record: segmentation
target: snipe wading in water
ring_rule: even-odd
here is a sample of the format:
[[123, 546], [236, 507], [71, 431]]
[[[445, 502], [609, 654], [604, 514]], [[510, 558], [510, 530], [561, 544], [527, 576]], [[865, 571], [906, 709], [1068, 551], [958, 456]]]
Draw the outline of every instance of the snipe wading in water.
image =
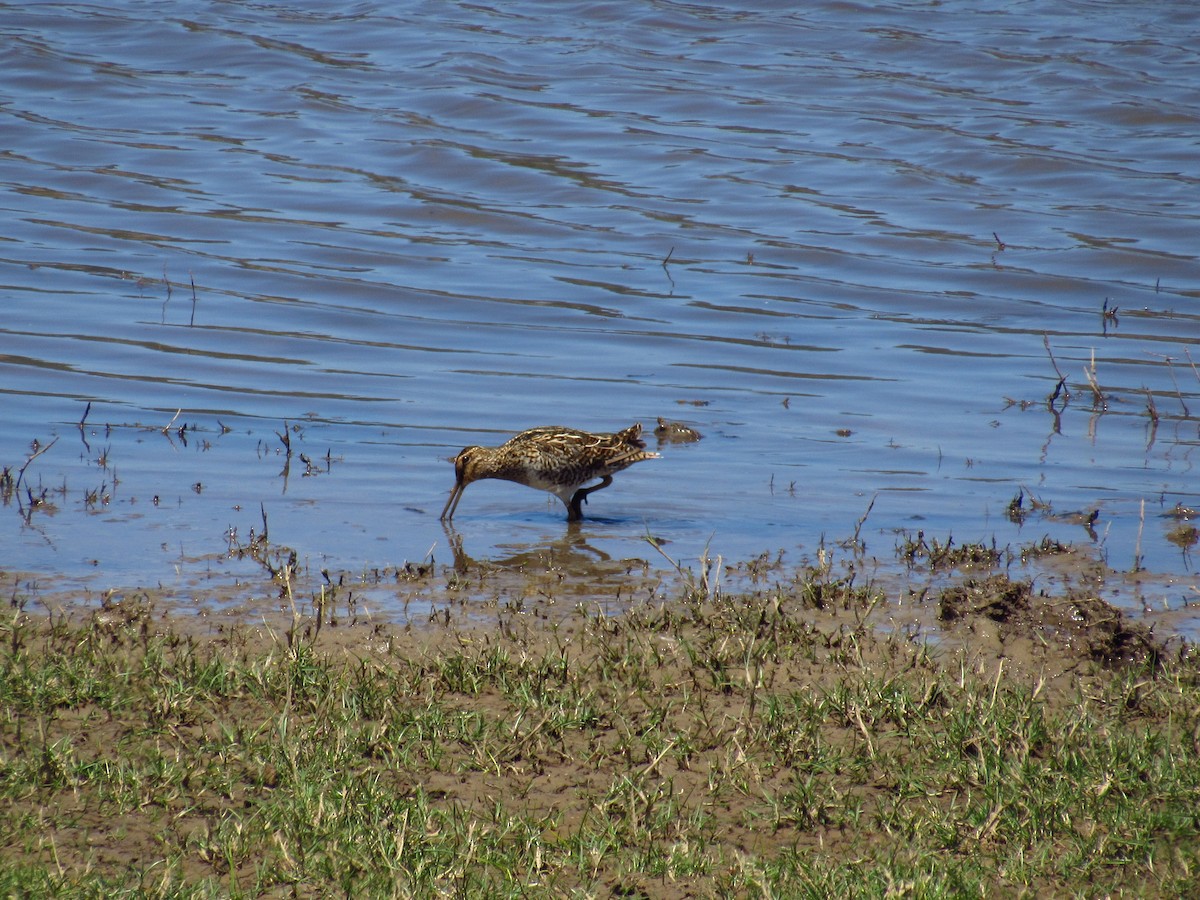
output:
[[[455, 466], [456, 483], [441, 515], [443, 521], [450, 521], [465, 489], [472, 482], [489, 478], [502, 479], [553, 493], [567, 506], [568, 522], [582, 519], [582, 504], [589, 494], [611, 485], [613, 474], [643, 460], [657, 458], [659, 454], [645, 449], [640, 422], [618, 432], [597, 434], [561, 426], [543, 426], [523, 431], [498, 447], [468, 446], [452, 459]], [[582, 485], [597, 478], [601, 479], [600, 483], [587, 488]]]

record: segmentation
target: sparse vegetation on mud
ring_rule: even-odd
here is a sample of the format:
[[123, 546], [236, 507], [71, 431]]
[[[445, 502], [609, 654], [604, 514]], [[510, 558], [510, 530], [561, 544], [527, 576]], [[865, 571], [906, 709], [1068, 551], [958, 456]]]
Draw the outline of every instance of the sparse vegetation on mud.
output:
[[[192, 896], [781, 896], [1180, 895], [1195, 885], [1200, 861], [1200, 673], [1187, 645], [1166, 645], [1110, 608], [1044, 596], [998, 574], [946, 589], [932, 599], [947, 631], [939, 644], [873, 626], [870, 613], [888, 598], [817, 571], [730, 595], [713, 585], [709, 565], [671, 600], [603, 616], [591, 608], [495, 607], [492, 620], [446, 615], [421, 628], [375, 625], [312, 628], [295, 613], [286, 633], [241, 625], [218, 636], [191, 637], [145, 602], [112, 603], [83, 620], [32, 618], [15, 595], [0, 636], [0, 834], [0, 890], [6, 894]], [[447, 577], [431, 566], [409, 574], [417, 586]], [[476, 584], [487, 578], [469, 570], [452, 576]]]

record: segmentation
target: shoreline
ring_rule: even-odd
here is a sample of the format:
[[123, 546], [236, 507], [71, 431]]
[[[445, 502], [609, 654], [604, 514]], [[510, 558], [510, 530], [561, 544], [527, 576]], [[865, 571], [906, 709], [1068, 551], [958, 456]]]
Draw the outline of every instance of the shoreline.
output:
[[[1165, 639], [1099, 600], [1043, 593], [1024, 580], [993, 574], [945, 589], [932, 600], [947, 638], [876, 626], [877, 611], [899, 601], [829, 572], [777, 580], [758, 570], [759, 590], [717, 591], [710, 568], [681, 577], [666, 601], [632, 602], [619, 613], [497, 587], [494, 572], [455, 569], [449, 591], [487, 590], [487, 612], [447, 604], [421, 623], [389, 624], [351, 615], [349, 607], [218, 626], [201, 635], [136, 597], [78, 615], [38, 616], [13, 606], [3, 620], [5, 851], [0, 851], [0, 885], [60, 897], [83, 890], [132, 890], [150, 896], [381, 894], [499, 896], [706, 896], [734, 893], [960, 893], [1176, 895], [1191, 883], [1200, 860], [1200, 661], [1187, 641]], [[413, 581], [447, 577], [433, 566]]]

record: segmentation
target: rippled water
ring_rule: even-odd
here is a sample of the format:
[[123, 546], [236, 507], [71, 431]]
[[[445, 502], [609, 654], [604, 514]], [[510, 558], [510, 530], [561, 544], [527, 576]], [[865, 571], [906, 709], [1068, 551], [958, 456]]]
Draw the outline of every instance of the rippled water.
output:
[[[870, 551], [889, 558], [899, 530], [1006, 544], [1052, 535], [1095, 546], [1118, 569], [1141, 561], [1171, 578], [1162, 603], [1195, 599], [1191, 557], [1170, 509], [1200, 504], [1193, 458], [1200, 443], [1200, 267], [1197, 256], [1200, 96], [1191, 7], [1177, 3], [817, 3], [793, 13], [672, 3], [542, 4], [382, 4], [116, 3], [0, 4], [0, 395], [0, 464], [14, 471], [50, 440], [0, 514], [3, 566], [108, 584], [171, 583], [270, 517], [271, 536], [316, 565], [349, 570], [449, 554], [437, 516], [453, 480], [446, 456], [539, 423], [608, 430], [665, 415], [706, 434], [626, 472], [593, 500], [575, 544], [596, 558], [653, 555], [642, 538], [653, 532], [678, 559], [708, 546], [731, 559], [780, 548], [799, 561], [827, 538], [846, 537], [875, 498], [862, 532]], [[466, 551], [483, 560], [553, 546], [565, 536], [557, 499], [494, 481], [468, 489], [455, 521]], [[1030, 514], [1019, 528], [1004, 512], [1021, 491]], [[285, 421], [295, 455], [284, 472]]]

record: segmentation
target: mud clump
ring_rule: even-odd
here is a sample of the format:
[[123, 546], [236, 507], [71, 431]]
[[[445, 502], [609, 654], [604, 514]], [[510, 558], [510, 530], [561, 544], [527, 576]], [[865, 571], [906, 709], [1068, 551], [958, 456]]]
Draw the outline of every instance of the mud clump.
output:
[[1131, 620], [1120, 611], [1101, 600], [1090, 597], [1075, 597], [1053, 604], [1047, 604], [1045, 617], [1048, 623], [1074, 637], [1076, 643], [1093, 660], [1109, 667], [1133, 664], [1140, 664], [1158, 668], [1162, 661], [1163, 645], [1149, 627]]
[[968, 617], [982, 616], [999, 623], [1017, 625], [1020, 621], [1028, 619], [1031, 608], [1031, 584], [1027, 581], [1014, 581], [1002, 575], [994, 575], [982, 579], [968, 578], [962, 584], [943, 590], [939, 602], [939, 619], [944, 623], [952, 623]]
[[974, 629], [981, 619], [999, 624], [1000, 638], [1007, 642], [1022, 638], [1055, 645], [1068, 656], [1086, 658], [1109, 668], [1131, 665], [1159, 666], [1164, 646], [1148, 626], [1132, 621], [1121, 612], [1102, 600], [1084, 594], [1050, 597], [1035, 593], [1029, 581], [1011, 579], [1001, 573], [984, 578], [969, 578], [942, 591], [939, 597], [938, 618], [945, 627]]

